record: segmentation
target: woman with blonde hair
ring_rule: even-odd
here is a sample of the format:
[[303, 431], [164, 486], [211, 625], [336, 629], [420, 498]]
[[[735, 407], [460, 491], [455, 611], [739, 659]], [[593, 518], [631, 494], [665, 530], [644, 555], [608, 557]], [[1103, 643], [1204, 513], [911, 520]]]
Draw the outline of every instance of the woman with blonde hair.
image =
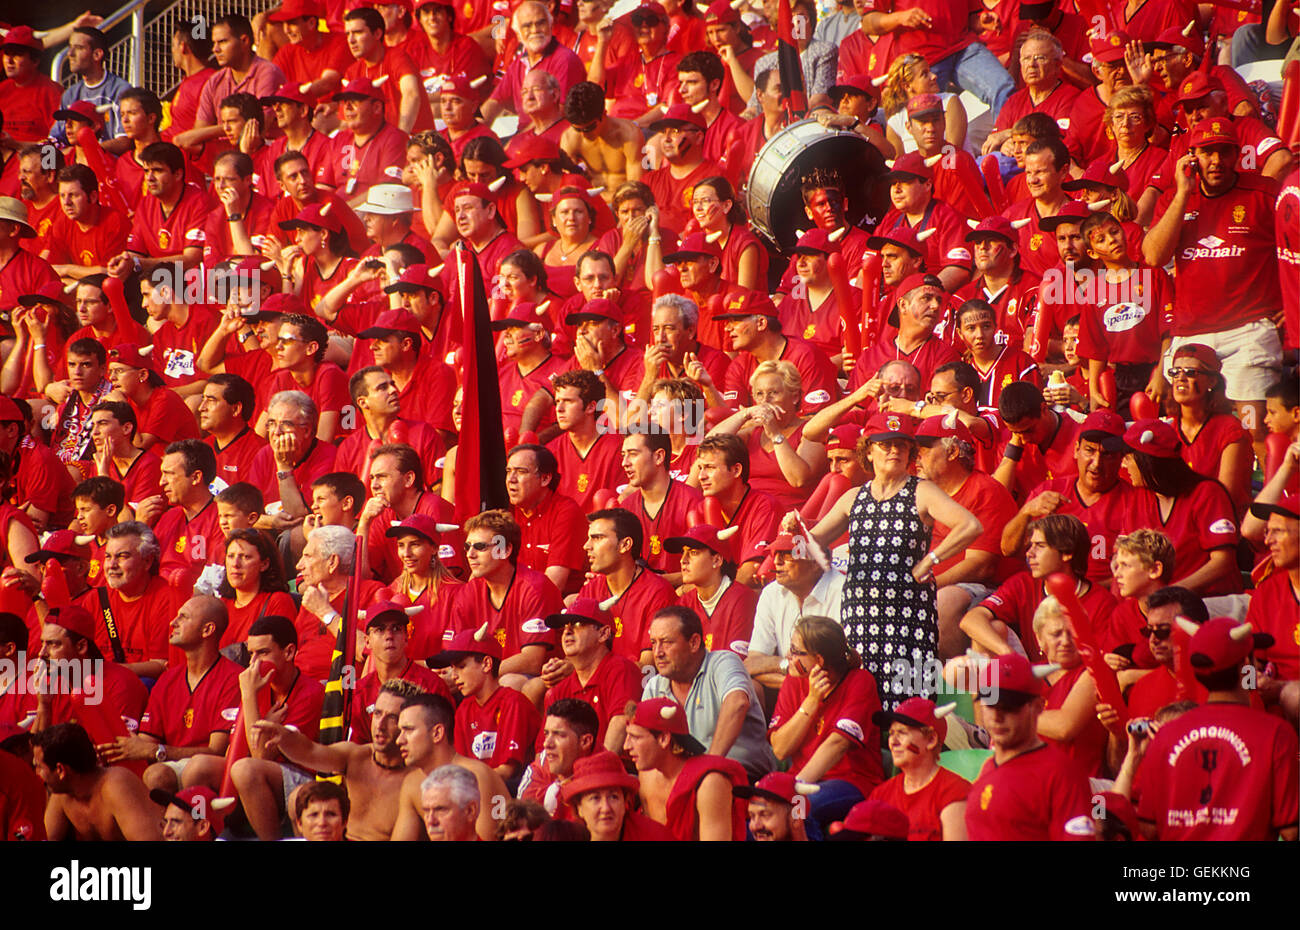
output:
[[967, 113], [957, 94], [940, 92], [938, 81], [925, 57], [914, 52], [894, 58], [886, 76], [881, 95], [881, 104], [887, 116], [886, 137], [899, 155], [916, 150], [916, 141], [907, 130], [906, 102], [912, 97], [921, 94], [936, 94], [943, 103], [945, 114], [945, 140], [958, 148], [967, 148]]
[[799, 414], [803, 395], [801, 378], [795, 366], [788, 361], [768, 360], [759, 364], [749, 382], [754, 404], [740, 409], [715, 427], [710, 433], [734, 433], [745, 439], [750, 455], [749, 483], [752, 488], [775, 496], [785, 509], [797, 509], [803, 506], [828, 468], [824, 444], [803, 438], [803, 430], [808, 418]]

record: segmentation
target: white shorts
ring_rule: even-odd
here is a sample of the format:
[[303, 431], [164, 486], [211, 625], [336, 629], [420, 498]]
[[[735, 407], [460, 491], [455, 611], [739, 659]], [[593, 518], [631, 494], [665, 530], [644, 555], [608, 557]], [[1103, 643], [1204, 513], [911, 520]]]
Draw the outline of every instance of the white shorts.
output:
[[1222, 373], [1225, 379], [1227, 397], [1235, 402], [1264, 401], [1266, 390], [1278, 380], [1281, 372], [1282, 349], [1276, 327], [1270, 320], [1261, 319], [1226, 331], [1173, 338], [1163, 366], [1166, 381], [1176, 350], [1183, 345], [1193, 343], [1203, 344], [1213, 349], [1222, 364]]

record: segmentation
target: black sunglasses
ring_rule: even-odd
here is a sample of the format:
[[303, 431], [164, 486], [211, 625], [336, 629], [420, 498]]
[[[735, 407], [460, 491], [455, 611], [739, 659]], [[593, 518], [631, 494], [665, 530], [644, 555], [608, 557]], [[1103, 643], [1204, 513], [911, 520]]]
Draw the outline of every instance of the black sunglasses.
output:
[[1166, 626], [1158, 627], [1144, 626], [1137, 631], [1144, 637], [1149, 637], [1154, 636], [1157, 640], [1162, 641], [1169, 639], [1172, 634], [1172, 626]]

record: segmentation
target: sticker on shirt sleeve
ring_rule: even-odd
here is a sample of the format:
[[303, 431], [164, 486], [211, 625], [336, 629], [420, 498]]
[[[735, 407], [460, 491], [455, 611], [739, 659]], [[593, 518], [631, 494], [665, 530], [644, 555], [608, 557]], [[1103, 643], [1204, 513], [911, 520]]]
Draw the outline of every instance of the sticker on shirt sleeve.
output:
[[836, 722], [835, 727], [839, 730], [852, 737], [856, 740], [860, 742], [864, 741], [864, 733], [860, 725], [854, 720], [847, 718], [842, 718]]
[[1079, 815], [1068, 820], [1064, 827], [1065, 832], [1073, 836], [1090, 836], [1094, 835], [1093, 824], [1091, 818], [1086, 815]]
[[821, 389], [817, 389], [806, 394], [804, 400], [809, 404], [824, 404], [829, 402], [831, 398], [828, 391]]
[[384, 174], [395, 179], [400, 179], [402, 171], [401, 167], [397, 166], [389, 166], [384, 169]]
[[455, 558], [455, 550], [451, 545], [445, 544], [439, 545], [438, 554], [439, 561], [445, 561]]
[[544, 620], [538, 616], [525, 621], [521, 626], [521, 630], [525, 633], [530, 634], [543, 634], [548, 632], [548, 628]]
[[496, 731], [485, 731], [476, 735], [472, 741], [471, 748], [473, 755], [480, 760], [486, 760], [491, 758], [495, 751], [497, 736]]
[[1213, 534], [1235, 534], [1236, 527], [1233, 521], [1227, 518], [1221, 518], [1210, 525], [1209, 532]]
[[729, 643], [729, 650], [743, 657], [749, 655], [750, 642], [738, 640]]
[[239, 711], [239, 707], [227, 707], [221, 711], [221, 717], [225, 722], [234, 723], [238, 716]]

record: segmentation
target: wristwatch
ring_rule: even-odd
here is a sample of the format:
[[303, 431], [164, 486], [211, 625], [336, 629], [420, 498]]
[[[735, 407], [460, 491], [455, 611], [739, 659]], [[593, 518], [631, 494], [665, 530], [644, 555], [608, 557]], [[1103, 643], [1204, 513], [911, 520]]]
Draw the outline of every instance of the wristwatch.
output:
[[237, 213], [228, 216], [227, 221], [232, 223], [239, 222], [243, 220], [243, 214]]
[[926, 401], [922, 400], [917, 400], [914, 405], [914, 409], [915, 413], [919, 415], [926, 407]]
[[165, 744], [160, 744], [155, 752], [155, 760], [160, 763], [167, 761], [167, 753]]
[[774, 446], [777, 446], [785, 443], [787, 438], [783, 435], [778, 433], [771, 440]]
[[277, 470], [276, 475], [277, 480], [284, 480], [293, 477], [293, 470], [287, 470], [283, 471]]

